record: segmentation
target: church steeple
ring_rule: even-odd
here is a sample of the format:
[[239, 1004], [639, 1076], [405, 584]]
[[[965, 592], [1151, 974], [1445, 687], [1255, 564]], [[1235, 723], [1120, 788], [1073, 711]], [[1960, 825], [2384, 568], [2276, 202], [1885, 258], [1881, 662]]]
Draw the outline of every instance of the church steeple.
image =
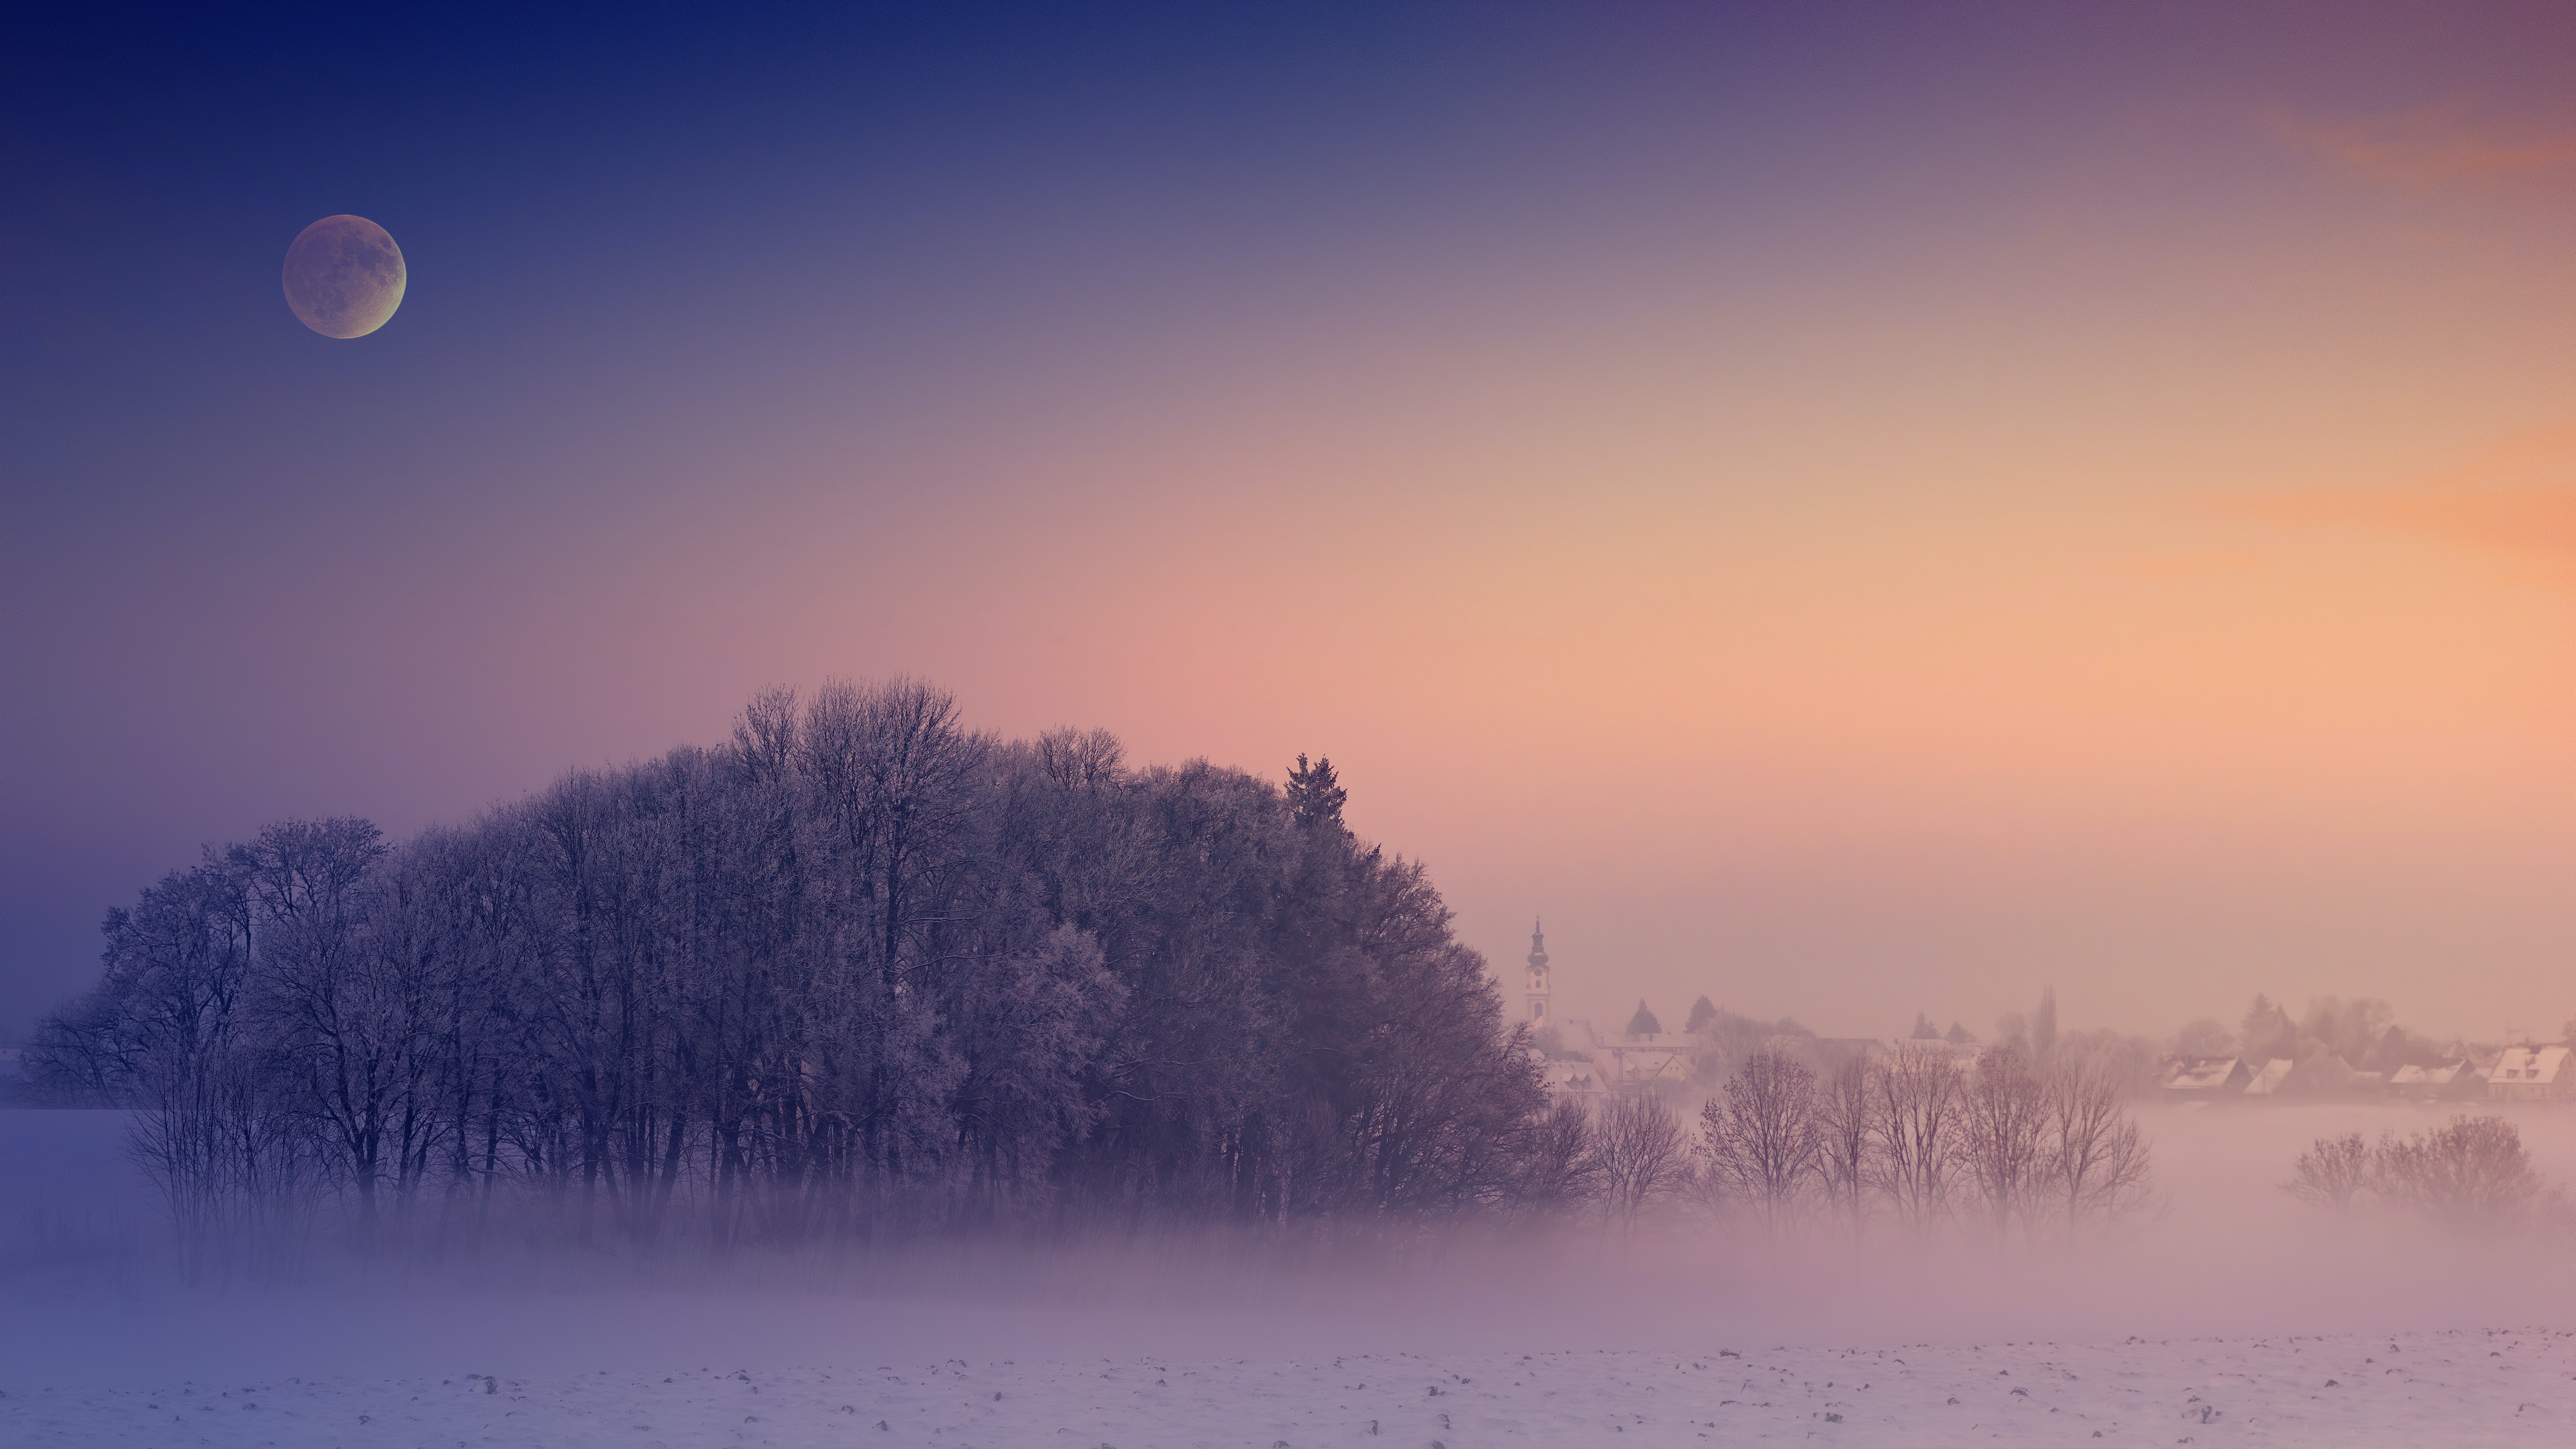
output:
[[1528, 972], [1527, 1000], [1528, 1004], [1527, 1022], [1534, 1031], [1548, 1025], [1548, 1004], [1550, 996], [1549, 973], [1549, 957], [1544, 946], [1543, 923], [1534, 920], [1531, 952], [1527, 958]]

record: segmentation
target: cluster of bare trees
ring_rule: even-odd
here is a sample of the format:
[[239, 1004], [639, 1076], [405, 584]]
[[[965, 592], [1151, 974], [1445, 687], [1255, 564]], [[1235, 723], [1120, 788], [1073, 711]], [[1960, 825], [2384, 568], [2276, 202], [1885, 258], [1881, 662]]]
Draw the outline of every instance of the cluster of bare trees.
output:
[[2387, 1133], [2374, 1145], [2357, 1133], [2316, 1140], [2297, 1160], [2285, 1190], [2308, 1205], [2342, 1216], [2376, 1209], [2463, 1232], [2483, 1233], [2530, 1223], [2540, 1214], [2561, 1210], [2560, 1195], [2546, 1184], [2531, 1164], [2516, 1127], [2502, 1117], [2462, 1114], [2441, 1127], [2404, 1136]]
[[568, 777], [466, 825], [391, 843], [363, 820], [287, 821], [169, 876], [108, 917], [102, 984], [44, 1025], [29, 1058], [53, 1089], [137, 1107], [136, 1151], [163, 1185], [184, 1243], [198, 1256], [304, 1239], [319, 1214], [364, 1240], [469, 1236], [498, 1205], [544, 1204], [562, 1229], [595, 1240], [773, 1240], [1084, 1215], [1272, 1224], [1339, 1216], [1455, 1213], [1572, 1190], [1579, 1177], [1492, 987], [1421, 869], [1352, 838], [1330, 765], [1299, 763], [1286, 788], [1207, 763], [1137, 770], [1097, 731], [1008, 743], [964, 728], [948, 694], [901, 680], [757, 697], [726, 744]]
[[1857, 1237], [1879, 1222], [1920, 1234], [1954, 1221], [2032, 1238], [2102, 1229], [2152, 1204], [2149, 1151], [2126, 1107], [2119, 1072], [2105, 1063], [2062, 1051], [2039, 1063], [2016, 1047], [1991, 1048], [1967, 1064], [1942, 1044], [1901, 1044], [1887, 1056], [1854, 1060], [1822, 1077], [1784, 1052], [1756, 1052], [1702, 1106], [1695, 1134], [1660, 1098], [1643, 1094], [1621, 1097], [1599, 1112], [1579, 1160], [1594, 1179], [1596, 1199], [1613, 1224], [1630, 1224], [1656, 1202], [1691, 1202], [1746, 1221], [1769, 1236], [1824, 1223]]

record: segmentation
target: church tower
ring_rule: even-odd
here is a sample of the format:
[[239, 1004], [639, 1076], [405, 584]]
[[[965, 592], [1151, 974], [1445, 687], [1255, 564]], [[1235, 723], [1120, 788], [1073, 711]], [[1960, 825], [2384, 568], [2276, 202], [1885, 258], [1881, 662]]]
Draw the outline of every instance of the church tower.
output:
[[1528, 970], [1527, 998], [1528, 1006], [1527, 1023], [1533, 1031], [1550, 1025], [1548, 1013], [1550, 995], [1549, 974], [1549, 958], [1544, 948], [1544, 938], [1540, 923], [1534, 922], [1532, 950], [1527, 958]]

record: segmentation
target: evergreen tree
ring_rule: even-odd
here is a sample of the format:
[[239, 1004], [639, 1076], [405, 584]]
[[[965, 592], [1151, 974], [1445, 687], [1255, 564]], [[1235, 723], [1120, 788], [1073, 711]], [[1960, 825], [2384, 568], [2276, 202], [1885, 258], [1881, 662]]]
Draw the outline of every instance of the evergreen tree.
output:
[[1306, 754], [1301, 753], [1288, 778], [1287, 797], [1295, 824], [1304, 830], [1327, 824], [1336, 829], [1345, 829], [1342, 814], [1348, 791], [1338, 785], [1336, 774], [1327, 757], [1318, 757], [1310, 767]]
[[2267, 995], [2258, 994], [2242, 1021], [2242, 1049], [2246, 1057], [2258, 1063], [2274, 1058], [2299, 1059], [2299, 1032], [2285, 1010], [2270, 1001]]
[[1699, 996], [1691, 1007], [1685, 1028], [1686, 1032], [1695, 1033], [1717, 1016], [1717, 1009], [1706, 995]]
[[1628, 1025], [1628, 1033], [1633, 1036], [1639, 1036], [1659, 1034], [1661, 1030], [1659, 1021], [1641, 998], [1637, 1009]]
[[1951, 1044], [1962, 1046], [1976, 1044], [1976, 1037], [1967, 1031], [1962, 1024], [1954, 1020], [1944, 1039]]
[[1918, 1012], [1917, 1020], [1910, 1034], [1912, 1040], [1938, 1040], [1942, 1037], [1940, 1030], [1925, 1013]]

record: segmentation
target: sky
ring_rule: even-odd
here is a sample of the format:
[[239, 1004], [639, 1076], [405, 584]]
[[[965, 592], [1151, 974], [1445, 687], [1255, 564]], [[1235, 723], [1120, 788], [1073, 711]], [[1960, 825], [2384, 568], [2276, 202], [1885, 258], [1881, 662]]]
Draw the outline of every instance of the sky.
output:
[[[1143, 761], [1214, 760], [1277, 776], [1301, 750], [1334, 759], [1359, 831], [1429, 865], [1468, 940], [1509, 972], [1544, 914], [1560, 1015], [1680, 1014], [1694, 997], [1842, 1035], [1901, 1034], [1920, 1010], [1981, 1032], [2053, 985], [2067, 1025], [2158, 1033], [2271, 996], [2381, 996], [2423, 1031], [2556, 1036], [2576, 999], [2576, 100], [2576, 20], [2539, 6], [1147, 5], [410, 14], [11, 9], [0, 47], [0, 1040], [94, 980], [100, 915], [197, 851], [283, 817], [359, 813], [402, 833], [529, 792], [562, 771], [719, 739], [754, 688], [913, 673], [952, 689], [981, 728], [1108, 727]], [[408, 294], [381, 332], [339, 342], [298, 325], [278, 283], [288, 242], [332, 213], [371, 217], [403, 247]]]

